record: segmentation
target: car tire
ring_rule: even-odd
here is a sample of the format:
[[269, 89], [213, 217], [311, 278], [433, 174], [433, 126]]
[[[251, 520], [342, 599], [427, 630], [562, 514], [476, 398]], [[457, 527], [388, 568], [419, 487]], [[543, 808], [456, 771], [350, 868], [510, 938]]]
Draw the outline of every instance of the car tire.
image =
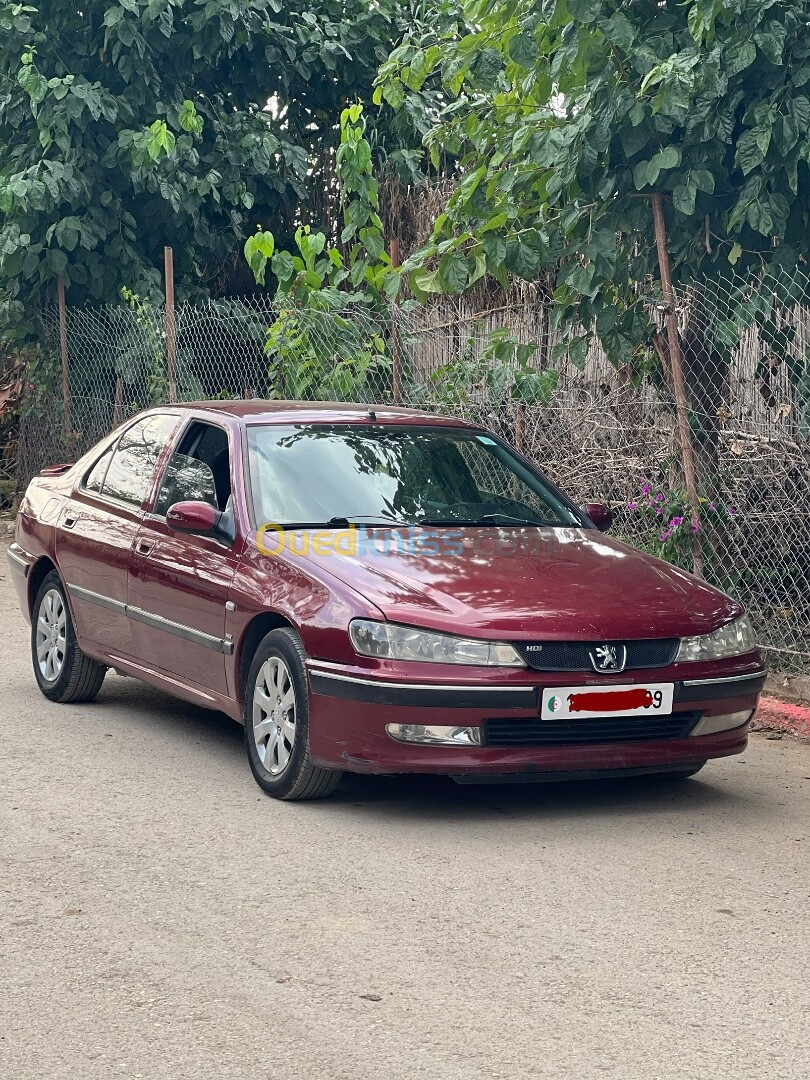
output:
[[341, 772], [315, 766], [310, 758], [308, 685], [305, 666], [306, 654], [298, 634], [293, 629], [283, 628], [269, 632], [261, 641], [254, 655], [245, 684], [244, 726], [247, 755], [254, 778], [265, 793], [282, 800], [305, 800], [321, 798], [333, 793], [341, 778]]
[[61, 703], [75, 703], [92, 701], [97, 695], [105, 678], [107, 668], [83, 653], [77, 643], [74, 626], [62, 581], [56, 571], [50, 571], [40, 585], [34, 602], [31, 624], [31, 649], [34, 674], [41, 692], [50, 700]]

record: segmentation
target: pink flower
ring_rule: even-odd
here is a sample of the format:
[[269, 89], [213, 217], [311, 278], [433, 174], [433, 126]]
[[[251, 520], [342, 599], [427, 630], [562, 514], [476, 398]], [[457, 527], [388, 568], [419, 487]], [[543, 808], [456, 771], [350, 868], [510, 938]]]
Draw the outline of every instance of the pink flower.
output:
[[675, 516], [671, 518], [669, 523], [670, 527], [677, 527], [681, 525], [683, 521], [683, 516]]
[[662, 516], [664, 510], [660, 507], [656, 509], [656, 515], [658, 516]]
[[735, 508], [731, 506], [728, 507], [728, 512], [730, 516], [734, 516], [737, 512]]
[[716, 510], [716, 505], [714, 501], [711, 501], [708, 505], [709, 510], [714, 511]]
[[695, 522], [694, 521], [690, 527], [693, 534], [698, 532], [700, 528], [700, 527], [699, 523]]
[[641, 489], [642, 494], [647, 495], [651, 493], [651, 483], [645, 483]]
[[658, 503], [663, 502], [664, 498], [664, 496], [663, 492], [657, 492], [659, 493], [656, 495], [656, 499]]
[[637, 509], [638, 505], [636, 501], [629, 501], [627, 505], [629, 509], [633, 510]]

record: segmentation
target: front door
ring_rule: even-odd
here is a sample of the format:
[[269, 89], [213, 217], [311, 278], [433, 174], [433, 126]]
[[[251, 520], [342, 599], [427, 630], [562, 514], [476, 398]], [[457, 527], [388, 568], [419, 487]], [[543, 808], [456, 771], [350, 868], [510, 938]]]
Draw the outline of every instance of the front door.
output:
[[173, 503], [188, 499], [208, 501], [218, 509], [225, 510], [231, 495], [231, 458], [228, 430], [213, 423], [193, 421], [182, 434], [177, 448], [167, 466], [153, 512], [146, 514], [137, 534], [130, 564], [128, 602], [136, 653], [143, 664], [222, 695], [228, 695], [225, 658], [234, 646], [225, 638], [226, 601], [238, 562], [239, 541], [233, 548], [211, 538], [172, 532], [165, 522], [166, 511]]

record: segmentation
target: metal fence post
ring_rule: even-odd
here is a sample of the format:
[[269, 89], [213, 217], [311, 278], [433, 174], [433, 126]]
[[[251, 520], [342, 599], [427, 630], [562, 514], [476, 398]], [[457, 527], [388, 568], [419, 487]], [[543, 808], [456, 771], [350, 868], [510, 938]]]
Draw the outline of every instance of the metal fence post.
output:
[[[395, 404], [400, 404], [402, 397], [401, 344], [399, 321], [398, 295], [393, 298], [392, 309], [392, 396]], [[390, 242], [390, 254], [392, 267], [398, 268], [400, 264], [400, 249], [398, 237], [393, 237]]]
[[169, 402], [174, 404], [177, 400], [176, 357], [176, 330], [173, 262], [173, 250], [171, 246], [164, 246], [164, 254], [166, 341], [167, 370], [169, 390]]
[[57, 288], [61, 369], [62, 383], [63, 415], [63, 427], [66, 443], [70, 444], [72, 427], [71, 410], [67, 320], [65, 288], [64, 276], [60, 274], [57, 278]]

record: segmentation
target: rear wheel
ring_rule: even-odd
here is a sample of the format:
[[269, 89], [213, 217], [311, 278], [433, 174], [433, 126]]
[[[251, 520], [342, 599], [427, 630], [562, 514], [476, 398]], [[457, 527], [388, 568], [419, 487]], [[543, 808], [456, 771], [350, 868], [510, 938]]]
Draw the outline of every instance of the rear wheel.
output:
[[258, 784], [265, 792], [279, 799], [296, 800], [322, 798], [332, 793], [340, 782], [341, 772], [315, 766], [310, 759], [308, 697], [304, 648], [298, 635], [291, 629], [272, 630], [259, 644], [250, 667], [245, 688], [245, 709], [244, 716], [246, 748], [251, 769]]
[[31, 650], [35, 677], [42, 693], [51, 700], [63, 703], [74, 703], [92, 701], [100, 690], [107, 668], [84, 654], [77, 644], [75, 632], [63, 585], [57, 571], [52, 571], [43, 579], [35, 598], [31, 630]]

